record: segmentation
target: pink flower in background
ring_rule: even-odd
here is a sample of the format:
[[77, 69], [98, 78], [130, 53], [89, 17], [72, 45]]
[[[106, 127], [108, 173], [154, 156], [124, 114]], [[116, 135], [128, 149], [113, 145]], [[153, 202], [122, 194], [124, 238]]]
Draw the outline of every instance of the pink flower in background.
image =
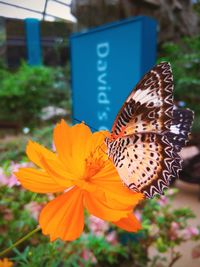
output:
[[168, 199], [165, 195], [161, 195], [157, 202], [159, 202], [157, 203], [161, 206], [164, 206], [168, 204]]
[[36, 220], [38, 220], [39, 215], [43, 207], [44, 206], [34, 201], [30, 202], [29, 204], [25, 205], [25, 209], [29, 211], [32, 217]]
[[89, 250], [85, 249], [84, 249], [82, 253], [82, 258], [86, 261], [90, 261], [92, 263], [97, 263], [97, 260], [93, 253]]
[[5, 221], [9, 221], [13, 220], [14, 216], [13, 218], [13, 214], [11, 210], [7, 208], [5, 208], [4, 211], [3, 218]]
[[11, 175], [8, 178], [7, 186], [11, 188], [16, 185], [20, 185], [20, 183], [16, 178], [16, 177], [13, 172], [19, 171], [17, 170], [21, 167], [27, 166], [24, 163], [20, 164], [19, 164], [12, 162], [11, 161], [10, 167], [10, 171]]
[[2, 215], [3, 219], [3, 220], [8, 221], [14, 220], [13, 219], [13, 215], [12, 210], [8, 208], [4, 205], [0, 205], [0, 214]]
[[172, 240], [176, 240], [174, 239], [180, 238], [186, 241], [187, 240], [191, 239], [193, 237], [200, 235], [199, 229], [196, 227], [194, 227], [190, 226], [184, 229], [180, 229], [180, 225], [178, 223], [174, 222], [173, 223], [172, 221], [171, 226], [169, 233], [171, 241]]
[[180, 225], [176, 222], [172, 222], [171, 225], [171, 229], [175, 230], [179, 230], [180, 229]]
[[50, 200], [50, 201], [54, 199], [55, 197], [52, 193], [48, 193], [47, 196], [48, 200]]
[[12, 186], [16, 186], [20, 185], [20, 182], [17, 180], [15, 174], [14, 176], [14, 172], [17, 172], [19, 168], [24, 167], [30, 167], [33, 165], [30, 163], [25, 163], [27, 162], [19, 163], [11, 162], [9, 167], [8, 169], [8, 173], [10, 174], [6, 174], [2, 167], [1, 169], [0, 167], [0, 185], [6, 185], [10, 188], [14, 187]]
[[171, 196], [175, 194], [177, 190], [173, 189], [174, 188], [169, 188], [167, 191], [167, 196]]
[[3, 168], [0, 167], [0, 185], [7, 185], [7, 179], [5, 174]]
[[15, 175], [13, 174], [18, 171], [19, 168], [26, 167], [31, 167], [33, 166], [32, 163], [28, 162], [18, 163], [11, 162], [10, 166], [10, 170], [11, 176], [10, 174], [8, 186], [11, 187], [13, 187], [15, 185], [20, 185], [20, 182], [17, 180]]
[[142, 215], [141, 211], [136, 209], [134, 212], [135, 215], [137, 219], [141, 222], [142, 220]]
[[91, 215], [89, 218], [90, 229], [92, 233], [98, 236], [103, 236], [106, 231], [107, 231], [109, 227], [108, 223], [104, 221], [99, 218], [95, 217], [96, 216]]
[[185, 229], [184, 229], [180, 232], [180, 236], [185, 240], [191, 239], [191, 238], [199, 235], [200, 233], [198, 228], [196, 227], [189, 227]]
[[54, 142], [52, 142], [52, 151], [55, 152], [56, 152], [56, 148]]
[[172, 222], [171, 225], [169, 232], [170, 239], [173, 240], [177, 239], [179, 236], [180, 225], [178, 223], [174, 222]]
[[196, 227], [190, 227], [190, 230], [189, 230], [191, 234], [192, 238], [193, 237], [200, 235], [200, 232], [198, 228]]
[[107, 242], [113, 245], [117, 244], [118, 242], [117, 238], [117, 234], [116, 231], [112, 231], [110, 232], [107, 234], [106, 234], [105, 238]]
[[92, 215], [89, 218], [89, 223], [90, 229], [93, 234], [97, 236], [105, 236], [105, 238], [109, 243], [114, 245], [115, 244], [118, 242], [117, 239], [117, 235], [116, 231], [112, 231], [108, 233], [105, 232], [107, 232], [109, 228], [109, 224], [106, 222]]

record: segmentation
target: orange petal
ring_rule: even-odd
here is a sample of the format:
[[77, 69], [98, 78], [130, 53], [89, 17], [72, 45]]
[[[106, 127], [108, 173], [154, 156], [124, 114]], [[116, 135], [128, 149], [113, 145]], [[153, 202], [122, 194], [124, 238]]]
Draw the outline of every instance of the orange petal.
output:
[[136, 218], [134, 214], [133, 215], [132, 213], [128, 215], [128, 217], [123, 218], [116, 222], [113, 222], [114, 224], [123, 229], [129, 232], [136, 232], [141, 229], [141, 225], [137, 218]]
[[54, 143], [59, 156], [63, 162], [67, 161], [68, 158], [71, 157], [72, 153], [72, 144], [73, 144], [71, 139], [70, 128], [64, 120], [62, 119], [60, 123], [58, 123], [54, 129], [54, 135], [53, 133], [54, 139]]
[[91, 137], [92, 137], [92, 133], [89, 127], [83, 123], [79, 124], [77, 124], [72, 127], [71, 130], [71, 137], [73, 140], [72, 155], [73, 157], [77, 157], [78, 156], [79, 158], [84, 160], [85, 159], [86, 151], [86, 147], [87, 147]]
[[41, 156], [46, 157], [48, 157], [50, 159], [55, 159], [57, 158], [56, 154], [50, 151], [44, 147], [37, 143], [30, 140], [26, 148], [26, 152], [29, 159], [38, 166], [42, 168], [43, 166], [41, 162]]
[[99, 190], [100, 188], [104, 191], [108, 204], [110, 203], [112, 205], [113, 202], [116, 202], [116, 204], [118, 203], [122, 205], [135, 206], [142, 200], [144, 199], [144, 197], [142, 193], [133, 192], [124, 185], [123, 185], [121, 181], [117, 182], [112, 182], [106, 181], [108, 182], [103, 182], [98, 186]]
[[64, 191], [67, 188], [61, 186], [57, 183], [45, 172], [41, 171], [31, 168], [20, 168], [15, 174], [18, 179], [24, 188], [25, 188], [31, 191], [39, 193], [51, 193]]
[[78, 177], [82, 177], [84, 175], [85, 171], [85, 163], [86, 155], [88, 144], [90, 141], [91, 136], [92, 138], [92, 134], [88, 126], [87, 126], [83, 123], [79, 124], [77, 124], [71, 128], [71, 136], [73, 140], [72, 155], [74, 167], [74, 170]]
[[54, 181], [62, 186], [68, 187], [72, 186], [72, 179], [74, 178], [67, 168], [67, 166], [68, 166], [72, 165], [70, 163], [65, 165], [61, 162], [56, 154], [52, 152], [40, 145], [34, 142], [30, 141], [27, 147], [27, 154], [30, 160], [31, 160], [37, 165], [46, 170], [46, 171], [49, 175]]
[[12, 267], [13, 265], [13, 261], [12, 263], [9, 259], [5, 258], [1, 260], [0, 258], [0, 267]]
[[43, 209], [40, 215], [39, 219], [39, 223], [42, 229], [43, 234], [50, 235], [50, 240], [52, 241], [58, 238], [69, 241], [78, 238], [81, 234], [83, 230], [84, 226], [84, 218], [83, 197], [82, 193], [76, 186], [65, 193], [57, 197], [46, 205]]
[[71, 168], [71, 172], [78, 178], [82, 177], [84, 173], [85, 167], [85, 155], [88, 141], [89, 141], [92, 134], [88, 126], [87, 127], [84, 123], [73, 125], [75, 126], [70, 127], [62, 120], [60, 124], [57, 125], [54, 131], [54, 141], [56, 148], [59, 157], [66, 166], [67, 167]]
[[63, 167], [63, 166], [59, 160], [53, 160], [42, 157], [41, 160], [43, 167], [46, 171], [52, 178], [55, 182], [66, 188], [70, 187], [74, 184], [73, 182], [75, 178], [74, 175], [66, 171]]
[[131, 212], [132, 208], [131, 207], [123, 206], [123, 208], [122, 209], [116, 208], [115, 203], [111, 206], [108, 205], [103, 197], [101, 199], [98, 194], [98, 196], [91, 193], [91, 194], [87, 192], [84, 192], [85, 200], [85, 205], [88, 211], [93, 215], [107, 221], [117, 221], [124, 217], [128, 217], [126, 216]]
[[100, 131], [92, 134], [92, 135], [88, 141], [87, 146], [86, 156], [90, 156], [88, 155], [92, 152], [98, 152], [99, 154], [99, 156], [104, 156], [106, 160], [107, 158], [107, 156], [105, 152], [106, 150], [106, 146], [104, 141], [109, 132], [106, 131]]
[[104, 166], [101, 170], [100, 172], [99, 172], [94, 176], [92, 178], [93, 181], [100, 181], [102, 180], [109, 181], [107, 180], [112, 181], [121, 181], [119, 176], [115, 167], [110, 161], [110, 158], [109, 160], [107, 156], [107, 159], [103, 160], [104, 162]]
[[104, 168], [92, 178], [92, 183], [94, 183], [100, 190], [104, 191], [106, 197], [108, 202], [110, 203], [114, 202], [117, 203], [117, 202], [122, 204], [136, 206], [140, 200], [141, 201], [144, 197], [142, 193], [133, 192], [124, 185], [115, 168], [110, 160], [108, 160]]

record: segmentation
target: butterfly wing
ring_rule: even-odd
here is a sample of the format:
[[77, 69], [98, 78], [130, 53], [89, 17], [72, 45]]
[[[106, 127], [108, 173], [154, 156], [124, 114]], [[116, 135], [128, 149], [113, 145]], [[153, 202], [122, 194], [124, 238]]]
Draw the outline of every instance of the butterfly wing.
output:
[[182, 162], [180, 157], [177, 153], [176, 148], [169, 142], [168, 138], [164, 135], [153, 133], [139, 133], [128, 136], [123, 137], [116, 140], [117, 144], [113, 147], [110, 155], [116, 167], [121, 178], [126, 185], [128, 187], [134, 191], [142, 192], [147, 198], [151, 198], [157, 194], [163, 194], [163, 190], [168, 187], [171, 179], [176, 178], [181, 167]]
[[113, 125], [111, 137], [105, 139], [108, 149], [108, 155], [112, 160], [121, 178], [128, 187], [135, 191], [143, 192], [147, 198], [151, 198], [156, 194], [163, 194], [164, 188], [169, 186], [170, 181], [175, 179], [178, 175], [182, 161], [178, 153], [185, 144], [188, 138], [193, 119], [193, 112], [189, 110], [184, 110], [176, 109], [173, 103], [173, 78], [171, 68], [169, 63], [161, 63], [148, 72], [144, 77], [137, 85], [127, 99], [119, 112]]
[[170, 128], [170, 130], [166, 135], [171, 143], [175, 146], [177, 151], [179, 151], [187, 144], [191, 130], [193, 119], [194, 121], [194, 113], [192, 110], [188, 109], [186, 109], [174, 108], [173, 113], [173, 117], [172, 122]]
[[160, 132], [164, 131], [169, 130], [173, 113], [173, 98], [172, 94], [173, 90], [173, 78], [171, 68], [169, 63], [165, 62], [154, 67], [151, 71], [147, 73], [134, 89], [125, 102], [118, 114], [112, 128], [112, 138], [115, 139], [121, 136], [128, 135], [134, 133], [147, 131], [156, 132]]

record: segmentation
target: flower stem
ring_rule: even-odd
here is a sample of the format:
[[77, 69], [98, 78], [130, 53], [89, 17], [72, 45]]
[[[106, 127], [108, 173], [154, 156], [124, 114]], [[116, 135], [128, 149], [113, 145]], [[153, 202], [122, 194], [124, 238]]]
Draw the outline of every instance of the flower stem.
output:
[[9, 247], [1, 252], [0, 253], [0, 257], [6, 254], [11, 250], [23, 242], [37, 232], [41, 229], [40, 226], [38, 226], [33, 230], [17, 241]]

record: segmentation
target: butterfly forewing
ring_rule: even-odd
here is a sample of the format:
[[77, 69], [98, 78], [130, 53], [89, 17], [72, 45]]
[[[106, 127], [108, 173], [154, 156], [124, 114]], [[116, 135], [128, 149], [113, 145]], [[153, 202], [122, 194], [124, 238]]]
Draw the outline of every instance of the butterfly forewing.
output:
[[155, 67], [148, 73], [144, 77], [137, 85], [129, 96], [118, 114], [112, 129], [112, 134], [113, 138], [117, 138], [120, 136], [128, 135], [135, 132], [151, 131], [152, 132], [161, 132], [169, 129], [171, 123], [173, 108], [173, 99], [172, 95], [173, 87], [173, 80], [171, 68], [169, 63], [161, 63]]

